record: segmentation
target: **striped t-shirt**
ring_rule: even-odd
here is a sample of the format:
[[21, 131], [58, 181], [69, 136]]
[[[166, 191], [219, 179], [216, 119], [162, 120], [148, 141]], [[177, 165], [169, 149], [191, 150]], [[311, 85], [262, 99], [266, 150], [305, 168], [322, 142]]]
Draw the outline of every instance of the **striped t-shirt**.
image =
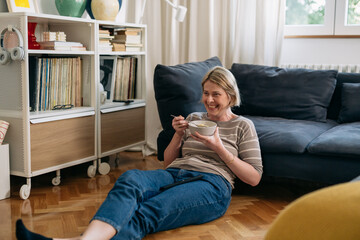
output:
[[[251, 165], [262, 175], [263, 169], [260, 149], [257, 134], [253, 122], [245, 117], [239, 116], [228, 121], [218, 121], [216, 122], [219, 129], [219, 135], [226, 149], [237, 157]], [[190, 130], [186, 129], [183, 139], [181, 156], [173, 161], [167, 168], [179, 168], [183, 169], [216, 174], [222, 176], [234, 186], [234, 180], [235, 176], [219, 156], [212, 150], [207, 147], [202, 143], [190, 137]], [[206, 112], [196, 112], [189, 115], [186, 119], [187, 121], [200, 120], [209, 120]]]

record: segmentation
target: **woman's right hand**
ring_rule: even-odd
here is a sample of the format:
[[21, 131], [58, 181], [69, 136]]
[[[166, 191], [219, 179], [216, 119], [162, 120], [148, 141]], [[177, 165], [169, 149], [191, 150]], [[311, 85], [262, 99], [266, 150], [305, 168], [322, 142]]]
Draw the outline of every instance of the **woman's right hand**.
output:
[[179, 116], [174, 117], [172, 121], [172, 126], [178, 135], [183, 136], [185, 132], [185, 128], [186, 130], [188, 127], [188, 123], [183, 116], [179, 115]]

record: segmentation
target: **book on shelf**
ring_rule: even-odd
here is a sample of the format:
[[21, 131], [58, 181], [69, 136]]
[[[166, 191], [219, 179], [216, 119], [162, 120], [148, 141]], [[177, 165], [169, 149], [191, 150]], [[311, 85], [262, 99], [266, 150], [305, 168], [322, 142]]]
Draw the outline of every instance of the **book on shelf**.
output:
[[30, 102], [32, 111], [41, 111], [52, 110], [57, 105], [64, 105], [71, 104], [76, 107], [81, 106], [82, 98], [82, 61], [80, 57], [68, 58], [52, 58], [41, 57], [31, 60], [36, 62], [35, 67], [31, 72], [31, 84], [33, 86], [30, 90], [31, 101]]
[[112, 52], [113, 46], [110, 44], [105, 44], [107, 45], [103, 44], [99, 44], [99, 45], [98, 47], [100, 52]]
[[125, 44], [126, 50], [127, 51], [131, 52], [140, 51], [142, 50], [142, 46], [144, 45], [141, 44]]
[[106, 29], [99, 29], [99, 43], [98, 48], [99, 46], [99, 51], [104, 52], [112, 52], [113, 47], [110, 41], [115, 37], [111, 35], [110, 36], [110, 31]]
[[86, 51], [86, 47], [82, 46], [51, 46], [47, 47], [43, 47], [40, 49], [45, 50], [49, 50], [66, 51]]
[[141, 42], [141, 35], [116, 35], [115, 35], [113, 40], [112, 38], [112, 42], [126, 43], [135, 44], [140, 44]]
[[107, 29], [99, 29], [99, 34], [106, 34], [110, 35], [110, 31]]
[[130, 27], [126, 27], [124, 28], [114, 29], [114, 35], [141, 35], [142, 30], [140, 29], [142, 28]]
[[131, 99], [135, 99], [136, 97], [136, 84], [137, 62], [137, 58], [135, 57], [122, 57], [117, 59], [117, 64], [115, 74], [115, 78], [114, 91], [113, 100], [116, 101], [125, 101]]
[[83, 46], [83, 44], [79, 42], [74, 42], [58, 41], [43, 41], [38, 43], [41, 45], [39, 46], [43, 47], [47, 47], [52, 46], [50, 47], [59, 46]]
[[125, 44], [119, 43], [112, 43], [113, 47], [113, 51], [126, 51], [126, 48]]
[[70, 51], [86, 51], [86, 48], [82, 43], [78, 42], [72, 42], [54, 41], [47, 41], [43, 42], [39, 42], [41, 49], [46, 50], [51, 50]]
[[99, 33], [99, 39], [109, 39], [109, 40], [114, 38], [115, 37], [109, 34], [111, 33]]
[[66, 41], [66, 34], [63, 32], [43, 32], [42, 34], [43, 38], [43, 41], [64, 41], [62, 42]]

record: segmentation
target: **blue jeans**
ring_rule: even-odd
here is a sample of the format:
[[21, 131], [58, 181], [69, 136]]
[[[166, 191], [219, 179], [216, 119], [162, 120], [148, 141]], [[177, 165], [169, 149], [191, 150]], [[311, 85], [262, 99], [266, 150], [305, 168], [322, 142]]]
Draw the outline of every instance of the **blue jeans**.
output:
[[[136, 170], [130, 170], [126, 172], [119, 177], [103, 203], [93, 218], [107, 223], [113, 226], [118, 232], [112, 239], [141, 239], [150, 233], [172, 229], [183, 226], [193, 224], [199, 224], [211, 221], [224, 215], [230, 203], [232, 188], [228, 181], [219, 175], [172, 168], [164, 170], [161, 169], [148, 171]], [[160, 192], [160, 187], [173, 183], [180, 180], [199, 175], [200, 174], [204, 175], [202, 179], [176, 186]]]

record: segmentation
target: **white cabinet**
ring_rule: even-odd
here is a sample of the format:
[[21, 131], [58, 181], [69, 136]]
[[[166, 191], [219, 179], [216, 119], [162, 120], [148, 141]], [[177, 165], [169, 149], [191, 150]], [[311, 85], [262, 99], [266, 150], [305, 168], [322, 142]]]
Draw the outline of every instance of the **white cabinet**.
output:
[[[24, 53], [24, 59], [20, 61], [11, 61], [5, 64], [0, 64], [0, 119], [9, 122], [10, 126], [6, 136], [6, 142], [10, 144], [10, 174], [25, 177], [27, 181], [20, 189], [20, 196], [24, 199], [29, 197], [31, 186], [31, 177], [50, 172], [56, 171], [56, 175], [51, 182], [55, 185], [60, 184], [60, 170], [64, 168], [87, 162], [92, 162], [88, 169], [89, 178], [95, 176], [97, 170], [102, 174], [107, 174], [111, 167], [106, 163], [101, 163], [101, 158], [137, 145], [145, 145], [145, 58], [146, 26], [139, 25], [143, 32], [143, 48], [138, 52], [101, 52], [99, 48], [99, 27], [105, 25], [118, 27], [120, 25], [110, 22], [103, 22], [94, 20], [33, 13], [0, 13], [0, 27], [1, 31], [10, 26], [18, 29], [22, 36]], [[44, 110], [34, 108], [34, 99], [39, 99], [39, 85], [37, 85], [39, 73], [43, 71], [40, 66], [45, 66], [39, 59], [54, 59], [75, 58], [80, 59], [81, 70], [76, 72], [81, 80], [81, 87], [77, 94], [81, 95], [81, 103], [69, 109], [63, 109], [53, 110], [54, 104], [62, 106], [60, 100]], [[122, 102], [115, 103], [108, 101], [102, 105], [100, 101], [100, 90], [99, 85], [101, 78], [100, 59], [105, 56], [116, 58], [120, 56], [132, 56], [138, 58], [137, 72], [136, 99], [130, 103]], [[41, 40], [41, 33], [45, 31], [66, 33], [66, 42], [79, 42], [86, 46], [86, 51], [42, 50], [28, 48], [28, 22], [37, 22], [36, 33], [37, 41]], [[53, 64], [47, 76], [53, 71], [53, 76], [70, 72], [62, 62]], [[136, 26], [132, 24], [120, 24], [124, 26]], [[50, 94], [50, 89], [48, 97], [61, 93]], [[69, 91], [67, 96], [75, 96]], [[66, 79], [72, 78], [70, 73]], [[69, 89], [70, 85], [66, 85], [65, 89]]]

